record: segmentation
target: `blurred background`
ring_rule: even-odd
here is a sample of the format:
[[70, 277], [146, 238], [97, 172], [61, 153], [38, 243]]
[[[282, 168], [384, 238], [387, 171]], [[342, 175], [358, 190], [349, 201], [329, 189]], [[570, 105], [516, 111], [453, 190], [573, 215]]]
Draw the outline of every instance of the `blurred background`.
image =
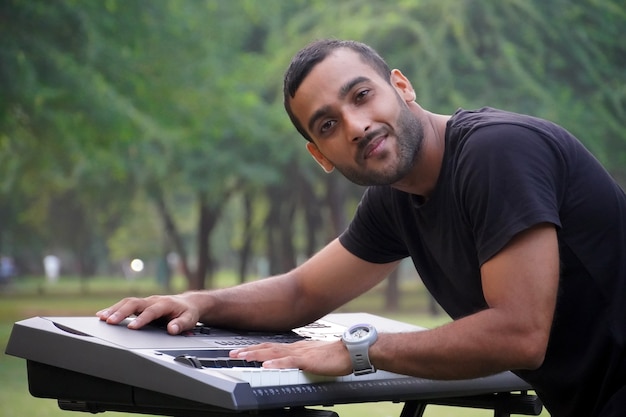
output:
[[[418, 103], [434, 112], [449, 114], [459, 108], [496, 107], [550, 119], [569, 129], [594, 153], [617, 180], [626, 184], [626, 41], [626, 5], [623, 0], [341, 0], [188, 0], [1, 0], [0, 5], [0, 315], [5, 323], [34, 313], [63, 311], [92, 313], [121, 296], [229, 285], [286, 271], [316, 251], [345, 228], [363, 191], [336, 174], [324, 174], [304, 150], [304, 141], [292, 127], [282, 107], [282, 77], [292, 55], [311, 40], [328, 37], [357, 39], [375, 47], [393, 68], [399, 68], [414, 83]], [[416, 303], [402, 283], [421, 295], [413, 269], [404, 264], [376, 294], [376, 309], [401, 312], [405, 303], [414, 312]], [[437, 307], [420, 295], [424, 312], [438, 313]]]
[[190, 288], [211, 288], [215, 272], [228, 268], [243, 280], [287, 270], [314, 252], [344, 229], [363, 191], [337, 175], [325, 175], [304, 150], [304, 142], [287, 119], [282, 106], [282, 75], [292, 55], [309, 41], [323, 37], [349, 38], [370, 43], [395, 68], [399, 68], [412, 80], [422, 107], [448, 115], [458, 108], [492, 106], [552, 119], [577, 135], [619, 181], [626, 181], [626, 43], [622, 37], [626, 22], [626, 4], [620, 0], [484, 0], [328, 1], [322, 0], [148, 1], [3, 0], [0, 4], [0, 249], [3, 280], [19, 280], [21, 276], [44, 275], [47, 256], [50, 274], [72, 275], [86, 280], [99, 275], [130, 277], [140, 272], [158, 277], [166, 287], [172, 274], [182, 274]]

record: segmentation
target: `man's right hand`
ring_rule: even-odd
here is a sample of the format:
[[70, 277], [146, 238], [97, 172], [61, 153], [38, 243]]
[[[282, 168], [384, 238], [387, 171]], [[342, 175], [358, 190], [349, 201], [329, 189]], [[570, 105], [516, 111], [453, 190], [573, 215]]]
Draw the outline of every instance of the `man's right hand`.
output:
[[103, 321], [110, 324], [118, 324], [131, 315], [136, 315], [135, 319], [128, 324], [129, 329], [138, 329], [158, 319], [163, 319], [167, 320], [167, 332], [174, 335], [186, 330], [193, 328], [199, 320], [199, 310], [192, 300], [192, 292], [179, 295], [161, 296], [152, 296], [144, 298], [139, 298], [133, 297], [125, 298], [112, 306], [97, 312], [96, 315]]

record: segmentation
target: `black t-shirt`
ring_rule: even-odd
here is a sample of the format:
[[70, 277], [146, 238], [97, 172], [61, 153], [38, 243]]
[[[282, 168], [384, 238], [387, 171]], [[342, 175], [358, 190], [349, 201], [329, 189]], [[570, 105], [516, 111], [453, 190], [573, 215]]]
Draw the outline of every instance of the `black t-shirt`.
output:
[[487, 308], [482, 291], [479, 268], [505, 246], [514, 235], [536, 224], [548, 222], [556, 226], [560, 249], [561, 273], [558, 303], [546, 358], [539, 370], [515, 372], [534, 386], [552, 416], [591, 416], [626, 379], [623, 352], [626, 328], [626, 195], [590, 153], [567, 131], [548, 121], [489, 108], [474, 111], [458, 110], [447, 124], [445, 155], [436, 187], [425, 204], [421, 198], [384, 185], [367, 188], [350, 227], [340, 236], [340, 241], [350, 252], [370, 262], [383, 263], [411, 257], [426, 287], [452, 318], [459, 318]]

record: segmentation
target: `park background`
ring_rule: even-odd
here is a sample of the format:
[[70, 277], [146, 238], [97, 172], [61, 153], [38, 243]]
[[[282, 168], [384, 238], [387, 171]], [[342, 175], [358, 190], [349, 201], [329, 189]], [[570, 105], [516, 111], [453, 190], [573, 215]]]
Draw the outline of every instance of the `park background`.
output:
[[[12, 322], [38, 314], [90, 314], [122, 297], [230, 285], [289, 270], [345, 229], [364, 189], [347, 183], [338, 173], [325, 174], [304, 150], [304, 141], [291, 125], [282, 107], [282, 75], [293, 53], [312, 40], [325, 37], [348, 38], [369, 43], [414, 83], [418, 103], [433, 112], [449, 114], [459, 108], [496, 107], [551, 119], [577, 135], [621, 184], [626, 184], [626, 44], [622, 39], [626, 21], [626, 4], [621, 0], [342, 0], [161, 0], [3, 0], [0, 4], [0, 255], [6, 272], [0, 273], [0, 346], [5, 346]], [[345, 309], [363, 310], [434, 326], [447, 320], [425, 293], [410, 265], [404, 265], [384, 284]], [[72, 415], [58, 410], [52, 400], [34, 400], [27, 394], [23, 361], [2, 355], [0, 359], [0, 415]], [[52, 256], [60, 261], [60, 273], [46, 277], [43, 259]], [[367, 407], [353, 415], [397, 415], [396, 409]], [[144, 268], [129, 268], [134, 259], [141, 259]], [[468, 411], [453, 415], [487, 415]], [[446, 410], [435, 410], [432, 415], [445, 416]]]

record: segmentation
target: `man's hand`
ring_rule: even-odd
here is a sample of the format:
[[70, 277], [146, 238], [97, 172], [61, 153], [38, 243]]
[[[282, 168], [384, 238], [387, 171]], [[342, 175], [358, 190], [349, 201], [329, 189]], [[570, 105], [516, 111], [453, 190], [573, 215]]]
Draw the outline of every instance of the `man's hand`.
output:
[[263, 367], [271, 369], [299, 369], [314, 374], [328, 376], [342, 376], [352, 373], [351, 361], [346, 346], [340, 341], [333, 342], [321, 341], [306, 341], [291, 343], [265, 343], [258, 345], [230, 351], [230, 357], [250, 361], [258, 361], [263, 362]]
[[152, 296], [145, 298], [138, 298], [130, 297], [122, 300], [110, 307], [102, 310], [96, 313], [100, 320], [105, 321], [110, 324], [118, 324], [126, 318], [132, 315], [138, 315], [135, 319], [129, 323], [128, 327], [132, 329], [138, 329], [155, 320], [163, 318], [168, 319], [167, 330], [169, 334], [178, 334], [183, 331], [193, 328], [199, 320], [199, 311], [195, 304], [191, 301], [191, 296], [187, 294], [170, 296]]

